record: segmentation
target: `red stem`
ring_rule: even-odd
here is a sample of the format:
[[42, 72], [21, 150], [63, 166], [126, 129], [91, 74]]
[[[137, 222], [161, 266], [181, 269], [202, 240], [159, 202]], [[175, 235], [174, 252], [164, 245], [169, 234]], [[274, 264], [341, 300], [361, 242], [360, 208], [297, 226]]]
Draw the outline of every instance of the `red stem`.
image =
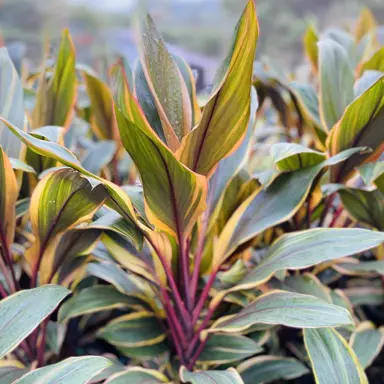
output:
[[323, 226], [324, 222], [329, 211], [332, 206], [333, 202], [335, 198], [336, 194], [334, 193], [326, 198], [325, 206], [320, 219], [319, 224], [318, 226], [321, 227]]
[[[17, 292], [15, 291], [20, 290], [20, 287], [15, 274], [13, 267], [13, 262], [10, 250], [8, 246], [7, 241], [5, 237], [3, 226], [3, 225], [0, 221], [0, 242], [2, 246], [1, 252], [4, 258], [4, 262], [8, 264], [8, 268], [10, 269], [11, 273], [11, 277], [13, 281], [13, 284], [11, 285], [8, 284], [9, 288], [12, 292]], [[5, 278], [7, 278], [6, 275]]]
[[8, 294], [5, 289], [1, 283], [0, 281], [0, 296], [1, 294], [2, 298], [6, 298], [8, 295]]
[[40, 343], [37, 347], [37, 367], [40, 367], [44, 365], [44, 356], [46, 341], [46, 333], [49, 320], [49, 318], [46, 318], [41, 326], [40, 336], [41, 335]]
[[212, 272], [207, 283], [204, 288], [201, 294], [197, 304], [193, 312], [192, 322], [195, 324], [199, 318], [201, 310], [202, 310], [205, 303], [209, 295], [209, 292], [215, 280], [218, 271], [217, 270], [213, 272]]
[[190, 358], [188, 366], [187, 365], [188, 370], [192, 370], [201, 353], [202, 353], [205, 347], [208, 340], [208, 336], [199, 346], [193, 356]]
[[343, 206], [340, 206], [336, 211], [334, 214], [333, 218], [329, 226], [329, 227], [333, 228], [336, 223], [337, 220], [340, 216], [344, 209]]

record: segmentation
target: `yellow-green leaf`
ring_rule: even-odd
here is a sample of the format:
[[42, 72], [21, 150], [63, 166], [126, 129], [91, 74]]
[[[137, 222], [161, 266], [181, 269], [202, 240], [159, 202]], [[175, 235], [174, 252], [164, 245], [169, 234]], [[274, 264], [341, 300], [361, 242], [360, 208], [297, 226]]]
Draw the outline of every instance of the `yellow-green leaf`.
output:
[[318, 68], [318, 56], [319, 56], [317, 44], [319, 40], [317, 32], [314, 27], [313, 25], [309, 25], [305, 33], [304, 38], [304, 46], [307, 57], [309, 60], [314, 71], [317, 72]]
[[215, 384], [244, 384], [238, 372], [233, 368], [223, 371], [216, 370], [208, 371], [201, 371], [191, 372], [182, 367], [180, 370], [180, 377], [183, 383], [200, 384], [208, 384], [206, 383]]
[[186, 235], [190, 232], [198, 217], [204, 211], [207, 185], [205, 177], [195, 174], [178, 161], [170, 150], [152, 133], [150, 136], [133, 123], [120, 111], [116, 108], [116, 113], [119, 129], [123, 144], [138, 168], [143, 184], [147, 215], [150, 221], [159, 228], [176, 235]]
[[160, 372], [156, 370], [152, 370], [139, 367], [130, 367], [128, 369], [118, 373], [109, 378], [104, 384], [141, 384], [146, 383], [150, 384], [169, 383], [168, 379]]
[[236, 29], [234, 42], [226, 59], [218, 72], [215, 83], [215, 89], [203, 112], [200, 122], [183, 140], [178, 155], [181, 161], [192, 170], [204, 175], [210, 175], [220, 160], [230, 154], [238, 147], [246, 132], [249, 120], [251, 99], [250, 98], [254, 58], [258, 36], [258, 25], [254, 1], [250, 0], [238, 24]]

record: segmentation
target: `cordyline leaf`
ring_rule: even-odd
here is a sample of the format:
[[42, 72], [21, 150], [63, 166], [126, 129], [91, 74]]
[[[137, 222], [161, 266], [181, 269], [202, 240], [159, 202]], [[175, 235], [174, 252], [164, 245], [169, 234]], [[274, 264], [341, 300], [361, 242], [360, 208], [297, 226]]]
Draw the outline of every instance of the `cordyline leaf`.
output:
[[331, 377], [334, 384], [369, 384], [363, 369], [352, 349], [335, 329], [304, 329], [304, 338], [305, 346], [310, 358], [315, 379], [317, 384], [328, 384]]
[[24, 365], [17, 360], [16, 360], [5, 359], [0, 361], [0, 384], [7, 384], [12, 383], [25, 374], [29, 371], [28, 369], [24, 367]]
[[124, 371], [116, 374], [109, 378], [104, 384], [140, 384], [147, 383], [152, 384], [165, 383], [169, 383], [168, 379], [161, 373], [155, 370], [152, 370], [139, 367], [131, 367]]
[[68, 130], [73, 117], [73, 110], [76, 100], [77, 93], [76, 84], [77, 80], [75, 66], [75, 48], [68, 30], [63, 32], [54, 72], [53, 71], [51, 79], [47, 79], [47, 70], [43, 71], [40, 80], [39, 87], [37, 91], [35, 107], [32, 112], [31, 119], [33, 128], [38, 128], [42, 126], [53, 125], [61, 126]]
[[363, 39], [363, 37], [367, 35], [367, 33], [371, 32], [376, 29], [376, 22], [375, 18], [370, 9], [366, 8], [364, 8], [357, 23], [355, 35], [356, 35], [356, 39], [358, 42]]
[[383, 47], [377, 51], [373, 54], [371, 58], [370, 58], [365, 62], [361, 65], [360, 69], [359, 69], [361, 74], [362, 74], [366, 71], [371, 70], [377, 71], [384, 72], [384, 47]]
[[0, 246], [9, 249], [13, 241], [15, 232], [15, 225], [16, 221], [15, 217], [16, 211], [16, 204], [18, 193], [18, 189], [16, 177], [11, 164], [6, 154], [0, 145], [0, 223]]
[[168, 51], [165, 44], [155, 26], [153, 21], [148, 14], [141, 24], [141, 59], [147, 83], [151, 91], [163, 129], [164, 134], [168, 147], [173, 151], [177, 150], [180, 145], [181, 139], [191, 130], [192, 122], [192, 107], [187, 88], [178, 66], [171, 55]]
[[83, 357], [73, 357], [56, 364], [47, 366], [30, 372], [25, 375], [15, 382], [14, 384], [35, 384], [39, 383], [50, 384], [54, 384], [58, 383], [63, 384], [85, 384], [90, 382], [90, 380], [112, 364], [109, 360], [103, 357], [95, 356], [85, 356]]
[[379, 232], [361, 229], [327, 228], [319, 228], [288, 234], [281, 237], [272, 245], [267, 254], [260, 264], [251, 271], [237, 286], [232, 289], [236, 290], [245, 289], [250, 289], [270, 279], [273, 274], [280, 270], [289, 269], [295, 270], [302, 269], [318, 264], [322, 262], [336, 259], [356, 254], [378, 246], [384, 241], [384, 234]]
[[199, 174], [210, 175], [220, 160], [230, 154], [238, 147], [246, 132], [250, 115], [250, 96], [253, 68], [258, 32], [258, 25], [254, 1], [250, 0], [237, 26], [234, 41], [228, 56], [222, 65], [217, 75], [213, 94], [204, 109], [200, 122], [183, 140], [180, 148], [177, 153], [181, 161], [188, 167]]
[[320, 87], [320, 114], [324, 126], [330, 131], [343, 115], [345, 109], [353, 100], [353, 86], [355, 78], [353, 69], [348, 56], [347, 52], [344, 47], [335, 41], [329, 38], [319, 41], [319, 65]]
[[384, 194], [378, 190], [370, 191], [363, 190], [352, 188], [342, 188], [338, 190], [344, 207], [352, 217], [362, 223], [364, 223], [381, 231], [384, 230]]
[[178, 161], [167, 147], [154, 135], [148, 135], [136, 125], [127, 119], [125, 115], [116, 108], [116, 113], [119, 129], [123, 144], [135, 163], [140, 173], [144, 189], [147, 216], [150, 221], [159, 228], [179, 237], [181, 234], [188, 235], [200, 214], [204, 211], [207, 185], [205, 177], [195, 174]]
[[289, 358], [278, 356], [260, 356], [248, 360], [240, 364], [237, 369], [245, 384], [262, 384], [272, 382], [278, 380], [292, 380], [309, 373], [308, 368], [301, 362], [293, 358]]
[[354, 91], [355, 99], [359, 97], [366, 91], [381, 78], [383, 77], [383, 72], [372, 70], [368, 70], [363, 73], [363, 75], [355, 82], [354, 87]]
[[233, 367], [225, 371], [211, 370], [213, 371], [203, 371], [191, 372], [182, 367], [180, 370], [180, 377], [183, 383], [200, 384], [205, 384], [209, 383], [216, 384], [244, 384], [244, 383], [237, 371]]
[[304, 46], [306, 55], [314, 71], [317, 72], [318, 70], [318, 58], [319, 54], [317, 45], [319, 40], [317, 32], [314, 26], [313, 25], [309, 25], [305, 33], [304, 38]]
[[353, 262], [339, 263], [334, 266], [334, 268], [348, 275], [356, 275], [370, 273], [376, 273], [384, 276], [384, 260], [376, 260], [374, 261], [370, 261], [357, 263]]
[[101, 285], [97, 285], [86, 289], [85, 289], [65, 302], [61, 307], [58, 314], [58, 321], [64, 323], [73, 318], [86, 314], [90, 314], [117, 308], [140, 308], [140, 302], [137, 298], [123, 294], [111, 286]]
[[203, 337], [209, 333], [225, 332], [230, 333], [235, 333], [244, 331], [257, 324], [277, 324], [290, 327], [303, 328], [313, 328], [334, 327], [344, 325], [355, 324], [350, 314], [347, 310], [343, 308], [326, 302], [313, 296], [277, 290], [266, 293], [259, 297], [252, 303], [235, 315], [229, 315], [218, 320], [213, 324], [211, 328], [203, 332]]
[[38, 288], [21, 291], [1, 301], [0, 302], [0, 359], [17, 347], [49, 314], [53, 312], [58, 305], [70, 292], [70, 291], [62, 287], [53, 285], [47, 285]]
[[161, 327], [157, 318], [153, 313], [142, 311], [118, 317], [110, 322], [98, 332], [98, 337], [103, 338], [114, 346], [129, 348], [137, 348], [151, 346], [165, 341], [166, 335]]
[[320, 163], [326, 159], [326, 154], [316, 151], [310, 149], [298, 144], [294, 143], [278, 143], [273, 145], [270, 150], [273, 160], [280, 171], [293, 171], [299, 169], [304, 168], [315, 165]]
[[103, 204], [107, 194], [104, 188], [101, 184], [93, 188], [90, 182], [79, 173], [73, 169], [65, 168], [47, 175], [37, 186], [31, 198], [30, 211], [30, 216], [33, 234], [36, 236], [36, 241], [32, 247], [28, 251], [26, 257], [29, 262], [33, 267], [33, 271], [40, 268], [40, 274], [41, 282], [46, 282], [52, 271], [54, 260], [54, 252], [59, 238], [56, 236], [82, 222], [89, 220], [99, 207]]
[[108, 140], [109, 141], [101, 141], [94, 144], [88, 151], [81, 161], [84, 168], [93, 174], [100, 175], [101, 170], [109, 164], [113, 158], [116, 152], [116, 142]]
[[212, 335], [209, 339], [203, 351], [198, 358], [198, 362], [202, 364], [216, 365], [229, 363], [242, 360], [259, 353], [263, 351], [263, 348], [258, 345], [258, 343], [247, 337], [239, 335], [230, 335]]
[[[372, 148], [374, 152], [373, 156], [378, 157], [383, 150], [384, 135], [384, 131], [380, 128], [384, 121], [384, 75], [351, 104], [349, 105], [341, 119], [331, 132], [327, 144], [330, 154], [334, 155], [348, 148], [363, 146]], [[332, 182], [340, 182], [345, 179], [354, 168], [362, 163], [368, 157], [372, 157], [372, 153], [363, 157], [352, 157], [344, 163], [334, 167], [331, 171], [331, 178]]]
[[36, 172], [34, 168], [33, 167], [18, 159], [11, 158], [9, 159], [13, 169], [23, 171], [23, 172], [36, 174]]
[[121, 187], [109, 181], [92, 174], [83, 167], [73, 153], [63, 146], [53, 142], [42, 140], [21, 130], [0, 116], [0, 121], [4, 122], [8, 128], [34, 152], [45, 157], [52, 158], [76, 170], [85, 175], [95, 179], [103, 183], [109, 194], [110, 200], [108, 203], [111, 207], [123, 216], [134, 223], [136, 223], [136, 217], [133, 206], [128, 196]]
[[216, 266], [218, 265], [235, 251], [237, 247], [251, 239], [266, 229], [273, 226], [286, 221], [296, 213], [307, 196], [314, 180], [324, 167], [329, 166], [333, 166], [338, 163], [347, 159], [354, 154], [361, 152], [361, 148], [352, 148], [329, 159], [315, 166], [285, 174], [280, 175], [267, 189], [258, 189], [243, 202], [234, 213], [231, 218], [227, 223], [220, 235], [218, 242], [214, 261]]
[[109, 87], [101, 80], [95, 76], [87, 72], [83, 72], [86, 86], [91, 105], [91, 125], [96, 136], [101, 140], [118, 140], [119, 137], [114, 112], [113, 98]]
[[[25, 126], [24, 125], [23, 87], [17, 73], [9, 56], [6, 48], [0, 47], [0, 115], [11, 122], [11, 123], [21, 127]], [[9, 157], [20, 158], [21, 142], [9, 131], [4, 123], [0, 122], [0, 145]]]
[[384, 328], [376, 329], [373, 323], [366, 321], [359, 324], [355, 331], [352, 335], [349, 343], [356, 355], [363, 369], [365, 369], [369, 367], [382, 350], [384, 343]]
[[384, 161], [378, 161], [373, 163], [367, 163], [357, 168], [359, 172], [366, 185], [369, 186], [374, 183], [376, 184], [379, 190], [384, 193]]

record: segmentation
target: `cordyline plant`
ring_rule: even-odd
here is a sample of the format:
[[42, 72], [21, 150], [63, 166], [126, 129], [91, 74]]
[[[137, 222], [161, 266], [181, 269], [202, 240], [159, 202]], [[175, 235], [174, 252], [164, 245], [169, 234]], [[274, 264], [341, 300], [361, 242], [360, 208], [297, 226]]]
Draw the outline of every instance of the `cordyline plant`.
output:
[[[103, 82], [89, 67], [76, 64], [75, 51], [68, 32], [64, 33], [56, 60], [46, 60], [42, 69], [24, 76], [23, 86], [4, 48], [0, 48], [0, 295], [0, 383], [188, 383], [258, 383], [294, 379], [313, 371], [315, 382], [368, 383], [365, 371], [382, 349], [384, 334], [369, 320], [361, 304], [381, 304], [382, 284], [378, 276], [383, 275], [383, 162], [378, 160], [383, 152], [384, 80], [381, 66], [382, 49], [374, 50], [370, 14], [363, 14], [355, 40], [344, 31], [333, 32], [315, 45], [315, 30], [309, 30], [305, 40], [313, 68], [312, 85], [294, 82], [265, 67], [254, 66], [258, 29], [254, 2], [250, 0], [237, 26], [229, 53], [218, 71], [211, 96], [203, 108], [199, 108], [192, 71], [181, 57], [171, 55], [149, 16], [143, 20], [140, 37], [140, 60], [132, 71], [122, 58], [114, 64]], [[268, 116], [276, 114], [268, 108], [268, 97], [277, 111], [285, 141], [274, 135], [269, 141]], [[374, 54], [367, 68], [356, 55], [363, 43], [365, 55]], [[257, 144], [272, 144], [270, 157], [262, 154]], [[327, 286], [342, 279], [342, 290]], [[267, 165], [260, 174], [260, 155]], [[258, 137], [257, 124], [267, 139]], [[56, 308], [72, 291], [72, 297]]]

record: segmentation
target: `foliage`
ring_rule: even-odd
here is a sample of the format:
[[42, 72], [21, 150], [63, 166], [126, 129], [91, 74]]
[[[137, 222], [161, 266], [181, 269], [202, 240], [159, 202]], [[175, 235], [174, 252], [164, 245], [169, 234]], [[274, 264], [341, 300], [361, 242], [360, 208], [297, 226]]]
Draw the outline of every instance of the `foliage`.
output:
[[301, 83], [265, 63], [254, 63], [259, 31], [254, 2], [249, 1], [237, 25], [229, 52], [218, 71], [212, 93], [201, 108], [192, 72], [184, 59], [170, 54], [149, 15], [141, 21], [140, 62], [131, 70], [122, 57], [103, 75], [77, 62], [70, 34], [64, 31], [56, 60], [46, 60], [38, 71], [18, 77], [4, 47], [0, 54], [0, 141], [0, 333], [0, 383], [145, 383], [260, 383], [293, 379], [312, 374], [317, 383], [323, 384], [332, 376], [335, 383], [367, 383], [367, 373], [383, 347], [384, 334], [375, 318], [383, 315], [377, 310], [383, 301], [382, 277], [384, 273], [383, 162], [384, 77], [371, 14], [363, 13], [354, 36], [343, 30], [333, 30], [320, 36], [312, 26], [306, 35], [305, 46], [312, 69], [307, 83]]

